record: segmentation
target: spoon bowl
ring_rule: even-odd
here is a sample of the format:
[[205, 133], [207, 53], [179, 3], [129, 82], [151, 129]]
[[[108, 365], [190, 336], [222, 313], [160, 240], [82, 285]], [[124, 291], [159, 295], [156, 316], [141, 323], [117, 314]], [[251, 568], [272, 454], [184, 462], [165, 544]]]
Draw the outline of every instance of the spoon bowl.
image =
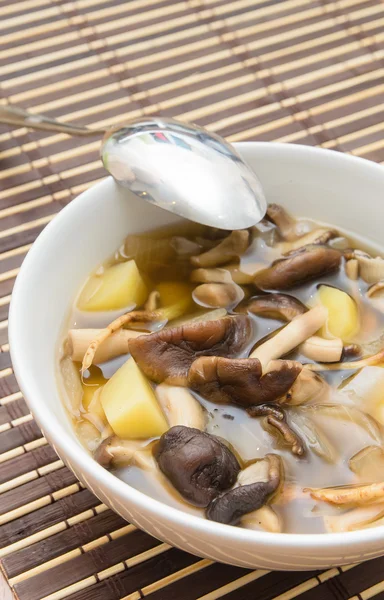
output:
[[266, 202], [262, 187], [256, 175], [246, 164], [233, 147], [222, 138], [195, 125], [185, 124], [172, 119], [158, 118], [150, 118], [146, 120], [138, 120], [127, 126], [106, 134], [101, 149], [101, 155], [104, 166], [117, 181], [143, 199], [177, 215], [202, 224], [230, 230], [247, 228], [257, 223], [265, 216]]
[[198, 223], [228, 230], [248, 228], [261, 220], [266, 213], [266, 202], [262, 187], [257, 177], [231, 145], [222, 138], [198, 126], [160, 117], [151, 117], [134, 120], [125, 126], [109, 130], [96, 130], [68, 123], [62, 123], [44, 115], [34, 114], [15, 106], [0, 106], [0, 122], [15, 126], [24, 126], [34, 129], [64, 132], [73, 136], [89, 136], [105, 134], [101, 149], [101, 155], [104, 166], [117, 182], [128, 188], [139, 197], [170, 212]]

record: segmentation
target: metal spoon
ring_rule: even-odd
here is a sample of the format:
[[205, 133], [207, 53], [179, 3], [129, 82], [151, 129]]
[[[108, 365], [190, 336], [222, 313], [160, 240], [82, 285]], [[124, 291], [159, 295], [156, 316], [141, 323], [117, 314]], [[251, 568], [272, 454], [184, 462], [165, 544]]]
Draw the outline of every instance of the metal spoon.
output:
[[59, 122], [42, 115], [35, 115], [16, 107], [0, 106], [0, 123], [66, 133], [70, 135], [87, 136], [105, 133], [101, 148], [101, 158], [106, 169], [119, 183], [128, 188], [139, 197], [173, 213], [199, 223], [230, 230], [247, 228], [257, 223], [264, 217], [266, 210], [266, 200], [259, 180], [231, 145], [222, 138], [198, 126], [160, 117], [151, 117], [134, 120], [124, 127], [105, 130], [95, 130]]

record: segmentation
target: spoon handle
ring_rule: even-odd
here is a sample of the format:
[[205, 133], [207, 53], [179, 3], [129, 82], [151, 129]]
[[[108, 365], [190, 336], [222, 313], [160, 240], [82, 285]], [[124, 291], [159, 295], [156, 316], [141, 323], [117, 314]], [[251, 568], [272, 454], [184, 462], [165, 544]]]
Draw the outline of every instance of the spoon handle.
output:
[[34, 129], [60, 132], [75, 136], [93, 136], [105, 133], [105, 130], [101, 129], [91, 129], [73, 124], [69, 123], [64, 123], [43, 115], [33, 114], [21, 108], [13, 106], [0, 106], [0, 123], [8, 124], [14, 126], [22, 126]]

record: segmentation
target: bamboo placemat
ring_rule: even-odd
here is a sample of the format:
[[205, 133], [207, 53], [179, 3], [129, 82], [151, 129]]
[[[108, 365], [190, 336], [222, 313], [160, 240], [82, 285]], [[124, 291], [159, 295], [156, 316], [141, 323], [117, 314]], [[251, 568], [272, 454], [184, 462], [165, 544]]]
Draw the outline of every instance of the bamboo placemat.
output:
[[[82, 124], [104, 127], [137, 116], [155, 113], [195, 121], [233, 140], [273, 140], [321, 146], [359, 155], [380, 162], [384, 162], [384, 5], [378, 0], [311, 1], [307, 0], [76, 0], [0, 0], [0, 104], [10, 103]], [[44, 134], [0, 125], [0, 565], [19, 600], [116, 600], [120, 599], [183, 600], [254, 600], [384, 599], [384, 558], [350, 568], [332, 569], [324, 573], [267, 573], [214, 564], [169, 547], [123, 521], [82, 487], [49, 447], [28, 411], [13, 374], [7, 339], [7, 317], [11, 291], [19, 268], [32, 242], [54, 215], [76, 195], [105, 176], [98, 157], [99, 139], [73, 139], [61, 134]]]

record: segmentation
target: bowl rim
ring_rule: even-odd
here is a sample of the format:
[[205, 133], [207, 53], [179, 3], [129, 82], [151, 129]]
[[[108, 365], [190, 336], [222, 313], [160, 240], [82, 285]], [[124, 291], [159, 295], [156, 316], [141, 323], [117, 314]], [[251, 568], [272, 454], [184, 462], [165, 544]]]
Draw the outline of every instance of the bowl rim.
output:
[[[37, 261], [45, 246], [46, 240], [53, 238], [65, 220], [69, 221], [74, 216], [81, 202], [86, 202], [96, 188], [101, 189], [112, 177], [108, 177], [82, 193], [60, 211], [38, 236], [23, 262], [16, 280], [10, 304], [8, 329], [11, 358], [14, 372], [21, 391], [34, 417], [48, 439], [52, 441], [57, 452], [64, 461], [67, 457], [69, 462], [74, 464], [86, 478], [92, 478], [108, 489], [112, 496], [116, 495], [134, 505], [143, 508], [157, 518], [185, 530], [186, 527], [196, 533], [231, 539], [240, 543], [245, 542], [288, 550], [293, 547], [304, 549], [338, 546], [341, 550], [346, 546], [356, 546], [368, 542], [373, 543], [384, 539], [384, 525], [369, 529], [338, 533], [275, 533], [253, 530], [216, 523], [168, 505], [132, 487], [108, 471], [96, 462], [86, 449], [73, 444], [71, 438], [62, 425], [51, 427], [49, 415], [50, 411], [46, 409], [46, 404], [30, 369], [26, 368], [22, 357], [23, 333], [17, 328], [18, 314], [23, 312], [25, 276], [31, 265]], [[319, 157], [326, 155], [332, 156], [332, 160], [347, 163], [359, 169], [363, 168], [380, 173], [384, 180], [384, 170], [382, 166], [366, 159], [345, 154], [332, 150], [293, 144], [287, 144], [275, 142], [241, 142], [234, 145], [238, 151], [254, 148], [270, 153], [276, 150], [300, 157], [304, 157], [309, 154]]]

